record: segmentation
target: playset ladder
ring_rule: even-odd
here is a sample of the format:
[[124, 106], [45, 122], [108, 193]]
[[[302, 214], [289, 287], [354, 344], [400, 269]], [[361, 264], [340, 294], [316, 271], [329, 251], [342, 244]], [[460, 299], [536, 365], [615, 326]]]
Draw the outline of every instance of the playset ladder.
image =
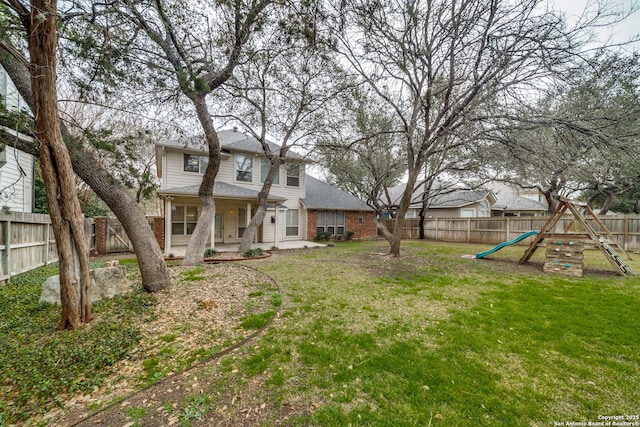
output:
[[613, 261], [617, 266], [618, 270], [620, 270], [625, 276], [625, 273], [634, 276], [636, 275], [635, 271], [627, 264], [609, 244], [603, 242], [603, 246], [606, 252]]

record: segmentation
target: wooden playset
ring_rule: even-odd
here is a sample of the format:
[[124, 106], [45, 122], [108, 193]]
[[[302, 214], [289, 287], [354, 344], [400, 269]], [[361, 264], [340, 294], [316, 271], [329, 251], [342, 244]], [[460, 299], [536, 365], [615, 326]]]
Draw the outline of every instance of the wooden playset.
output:
[[[573, 276], [582, 276], [583, 266], [583, 248], [593, 245], [600, 250], [615, 269], [622, 276], [635, 275], [634, 271], [622, 258], [618, 253], [619, 252], [631, 259], [624, 249], [619, 245], [611, 233], [588, 205], [560, 197], [558, 206], [540, 231], [535, 237], [519, 262], [526, 263], [540, 246], [546, 246], [546, 258], [543, 268], [545, 272]], [[563, 232], [556, 232], [556, 224], [568, 210], [573, 215], [573, 219]], [[588, 223], [585, 214], [590, 216], [600, 229], [600, 234]]]

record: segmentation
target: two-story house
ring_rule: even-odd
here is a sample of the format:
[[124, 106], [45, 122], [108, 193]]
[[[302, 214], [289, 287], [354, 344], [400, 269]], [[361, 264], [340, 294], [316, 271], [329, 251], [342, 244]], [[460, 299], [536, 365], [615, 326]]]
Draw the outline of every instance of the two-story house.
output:
[[[34, 185], [35, 157], [13, 147], [18, 139], [34, 144], [34, 138], [17, 131], [14, 124], [2, 121], [0, 125], [0, 209], [16, 212], [32, 212], [34, 199]], [[6, 111], [20, 111], [29, 112], [28, 106], [19, 94], [14, 84], [2, 66], [0, 64], [0, 107]]]
[[[268, 199], [267, 214], [257, 233], [256, 241], [270, 244], [276, 247], [283, 241], [311, 240], [315, 237], [320, 225], [325, 226], [328, 218], [333, 218], [330, 230], [336, 234], [351, 231], [358, 238], [375, 237], [375, 227], [371, 229], [373, 222], [371, 210], [356, 198], [333, 187], [329, 191], [316, 180], [304, 173], [308, 162], [303, 156], [290, 151], [274, 180]], [[271, 166], [264, 154], [261, 145], [256, 139], [234, 129], [218, 131], [222, 158], [214, 189], [216, 211], [209, 244], [213, 247], [218, 243], [236, 243], [240, 241], [251, 217], [257, 208], [258, 195]], [[200, 215], [199, 201], [197, 194], [208, 160], [207, 147], [202, 137], [190, 137], [156, 143], [157, 167], [161, 185], [157, 193], [164, 202], [164, 241], [160, 242], [166, 253], [170, 253], [172, 247], [186, 246]], [[321, 197], [313, 197], [307, 193], [309, 188], [324, 192]], [[347, 218], [356, 218], [351, 230], [346, 230]], [[275, 152], [280, 146], [269, 143]]]

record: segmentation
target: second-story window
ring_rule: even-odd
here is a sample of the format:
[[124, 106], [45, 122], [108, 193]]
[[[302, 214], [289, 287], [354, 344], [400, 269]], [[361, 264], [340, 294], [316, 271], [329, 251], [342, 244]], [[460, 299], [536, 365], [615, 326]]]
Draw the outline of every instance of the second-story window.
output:
[[300, 165], [295, 163], [287, 164], [287, 186], [299, 187], [300, 183]]
[[208, 164], [208, 157], [192, 154], [184, 154], [184, 166], [183, 170], [186, 172], [190, 172], [199, 173], [203, 174]]
[[[260, 182], [264, 183], [269, 172], [271, 167], [271, 163], [270, 161], [266, 159], [262, 159], [261, 161]], [[279, 173], [276, 173], [273, 179], [272, 185], [278, 185], [279, 183]]]
[[236, 181], [247, 182], [252, 182], [252, 169], [253, 165], [252, 158], [246, 155], [237, 154], [235, 157], [235, 161]]

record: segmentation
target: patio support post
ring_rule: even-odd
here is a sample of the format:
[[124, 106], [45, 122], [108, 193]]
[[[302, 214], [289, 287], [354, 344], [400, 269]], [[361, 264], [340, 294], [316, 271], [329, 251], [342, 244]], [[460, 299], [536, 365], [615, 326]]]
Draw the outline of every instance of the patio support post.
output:
[[211, 238], [210, 247], [211, 249], [215, 249], [215, 239], [216, 219], [216, 210], [214, 206], [213, 219], [211, 227]]
[[279, 214], [278, 216], [279, 208], [279, 203], [275, 203], [275, 214], [274, 233], [274, 246], [277, 247], [278, 245], [278, 232]]
[[164, 198], [165, 222], [165, 246], [164, 251], [166, 256], [171, 253], [171, 249], [172, 241], [171, 243], [172, 231], [172, 226], [171, 228], [172, 220], [172, 197], [171, 196]]
[[[245, 220], [245, 227], [248, 227], [252, 216], [251, 202], [247, 202], [246, 211], [247, 212]], [[255, 242], [255, 238], [254, 236], [254, 240]], [[257, 237], [257, 232], [256, 235]]]

